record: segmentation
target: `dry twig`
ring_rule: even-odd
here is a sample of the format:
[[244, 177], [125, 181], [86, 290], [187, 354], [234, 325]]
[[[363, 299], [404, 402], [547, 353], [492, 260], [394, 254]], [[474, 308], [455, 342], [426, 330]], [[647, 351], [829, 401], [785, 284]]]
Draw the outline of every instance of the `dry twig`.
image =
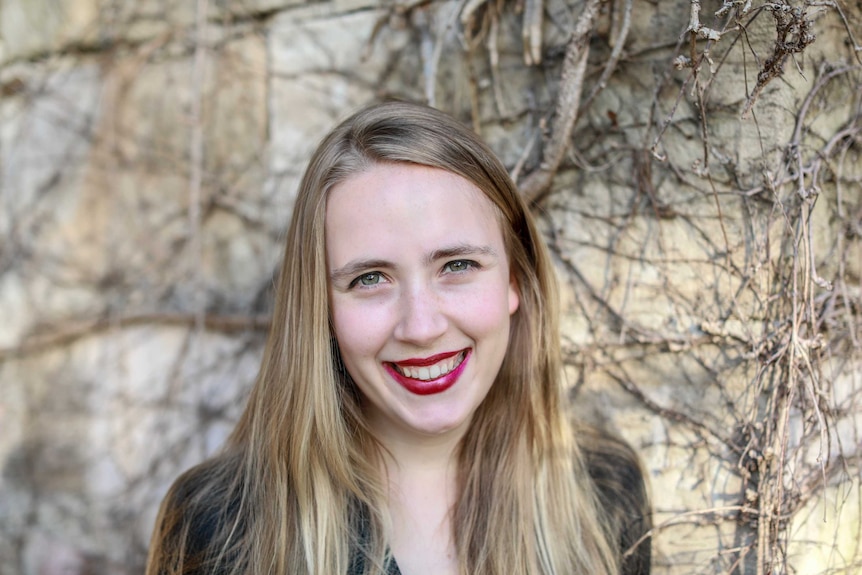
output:
[[538, 202], [548, 193], [554, 176], [558, 170], [570, 142], [572, 132], [578, 113], [589, 49], [589, 42], [602, 0], [587, 0], [570, 39], [568, 43], [562, 71], [551, 136], [544, 151], [542, 160], [538, 168], [529, 174], [519, 186], [523, 195], [531, 202]]

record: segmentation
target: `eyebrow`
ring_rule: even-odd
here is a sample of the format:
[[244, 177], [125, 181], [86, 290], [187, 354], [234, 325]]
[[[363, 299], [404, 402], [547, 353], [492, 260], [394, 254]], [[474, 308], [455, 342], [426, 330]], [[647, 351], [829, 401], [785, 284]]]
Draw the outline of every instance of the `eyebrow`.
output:
[[[498, 254], [496, 250], [489, 246], [479, 246], [465, 243], [461, 243], [432, 251], [423, 259], [426, 265], [442, 259], [481, 255], [497, 258]], [[371, 269], [389, 269], [396, 267], [392, 262], [381, 259], [359, 259], [352, 261], [341, 267], [334, 270], [330, 273], [330, 279], [332, 283], [338, 283], [345, 280], [352, 280], [362, 272]]]
[[431, 263], [437, 260], [455, 257], [461, 257], [475, 255], [484, 255], [494, 257], [498, 256], [496, 250], [489, 246], [479, 246], [463, 243], [439, 249], [432, 252], [425, 258], [425, 263]]

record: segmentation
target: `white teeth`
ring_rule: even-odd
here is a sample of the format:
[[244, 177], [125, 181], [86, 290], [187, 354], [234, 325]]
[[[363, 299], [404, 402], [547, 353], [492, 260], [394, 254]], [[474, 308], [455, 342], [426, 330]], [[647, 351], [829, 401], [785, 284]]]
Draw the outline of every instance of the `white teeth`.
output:
[[396, 369], [405, 376], [414, 379], [426, 381], [434, 379], [449, 373], [457, 367], [465, 358], [465, 352], [462, 352], [451, 358], [443, 360], [431, 366], [415, 367], [400, 366], [395, 364]]

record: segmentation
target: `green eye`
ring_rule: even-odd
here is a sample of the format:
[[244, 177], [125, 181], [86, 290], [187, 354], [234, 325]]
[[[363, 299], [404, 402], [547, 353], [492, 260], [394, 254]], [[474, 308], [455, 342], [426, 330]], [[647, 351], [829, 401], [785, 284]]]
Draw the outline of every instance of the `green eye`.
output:
[[467, 270], [474, 264], [466, 260], [458, 260], [447, 263], [444, 267], [444, 269], [449, 272], [462, 272]]
[[351, 283], [351, 287], [357, 285], [368, 286], [372, 286], [376, 285], [380, 283], [382, 279], [380, 272], [369, 272], [358, 277]]

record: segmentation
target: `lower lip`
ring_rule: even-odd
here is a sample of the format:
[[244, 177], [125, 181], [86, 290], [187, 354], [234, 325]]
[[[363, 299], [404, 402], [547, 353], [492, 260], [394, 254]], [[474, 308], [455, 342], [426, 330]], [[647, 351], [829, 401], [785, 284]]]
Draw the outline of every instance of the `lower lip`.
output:
[[416, 395], [424, 396], [438, 394], [444, 392], [453, 386], [462, 374], [472, 353], [468, 350], [459, 366], [450, 372], [435, 379], [429, 380], [422, 380], [409, 378], [401, 374], [391, 364], [384, 364], [387, 371], [398, 383], [408, 391]]

